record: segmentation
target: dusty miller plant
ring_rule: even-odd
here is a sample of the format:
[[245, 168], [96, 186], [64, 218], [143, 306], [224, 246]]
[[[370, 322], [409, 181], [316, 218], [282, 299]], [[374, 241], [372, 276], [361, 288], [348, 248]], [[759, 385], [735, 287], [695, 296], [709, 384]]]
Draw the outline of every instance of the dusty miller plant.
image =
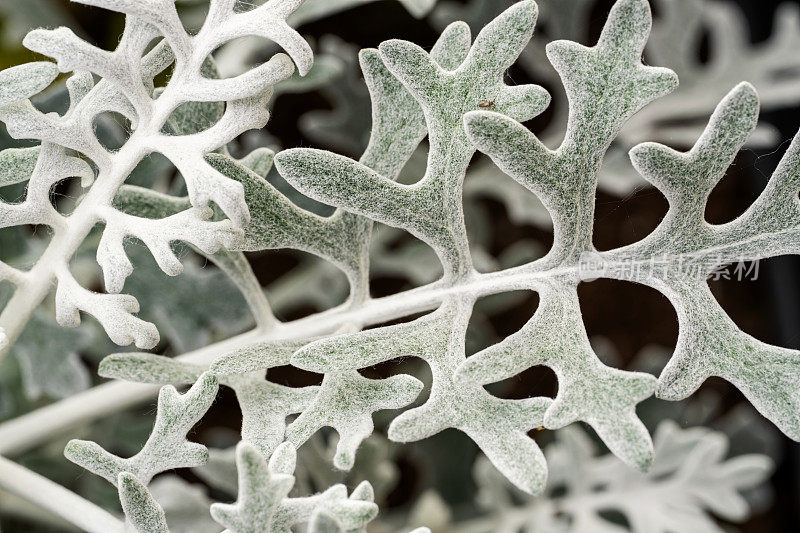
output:
[[[581, 420], [590, 426], [618, 460], [642, 471], [656, 465], [652, 439], [636, 413], [636, 404], [653, 395], [674, 401], [688, 397], [710, 376], [721, 376], [736, 385], [760, 412], [791, 438], [798, 440], [798, 353], [760, 342], [741, 331], [712, 297], [706, 279], [711, 271], [728, 263], [795, 253], [800, 226], [798, 167], [800, 141], [794, 140], [764, 192], [744, 214], [728, 224], [710, 225], [703, 219], [707, 198], [755, 127], [760, 103], [752, 85], [740, 83], [721, 100], [695, 146], [685, 153], [654, 143], [637, 144], [629, 153], [636, 169], [668, 198], [670, 209], [658, 228], [641, 242], [599, 253], [592, 244], [595, 193], [603, 157], [627, 121], [644, 106], [676, 89], [674, 72], [641, 63], [652, 19], [646, 0], [618, 0], [596, 45], [588, 47], [569, 41], [550, 42], [546, 53], [566, 89], [569, 103], [565, 139], [551, 149], [521, 124], [545, 111], [551, 98], [539, 85], [507, 85], [503, 79], [532, 37], [538, 8], [532, 0], [514, 3], [473, 36], [466, 22], [450, 23], [430, 52], [399, 39], [360, 52], [359, 61], [372, 101], [372, 134], [360, 160], [303, 147], [274, 153], [275, 168], [285, 180], [309, 197], [338, 209], [327, 218], [299, 207], [263, 178], [273, 165], [273, 152], [261, 148], [238, 160], [225, 147], [245, 131], [265, 126], [274, 85], [312, 69], [312, 48], [286, 21], [302, 0], [272, 0], [246, 10], [233, 0], [211, 0], [205, 23], [196, 34], [185, 31], [173, 0], [80, 0], [126, 14], [123, 36], [114, 52], [98, 49], [64, 28], [29, 32], [24, 45], [57, 61], [26, 64], [0, 72], [0, 116], [13, 137], [41, 141], [37, 147], [0, 152], [2, 185], [28, 183], [24, 201], [0, 206], [2, 226], [41, 225], [51, 228], [51, 239], [33, 268], [21, 269], [2, 264], [0, 276], [17, 287], [0, 316], [5, 345], [12, 344], [55, 285], [55, 314], [61, 326], [77, 326], [82, 312], [93, 315], [115, 343], [151, 349], [160, 341], [154, 325], [137, 317], [138, 301], [121, 293], [134, 268], [124, 244], [131, 237], [143, 242], [166, 275], [182, 273], [174, 243], [184, 242], [216, 263], [240, 288], [255, 317], [255, 330], [174, 358], [146, 353], [119, 353], [102, 360], [101, 376], [161, 385], [153, 431], [139, 453], [124, 459], [87, 440], [70, 440], [64, 455], [116, 487], [126, 522], [2, 458], [2, 487], [35, 502], [88, 531], [168, 531], [167, 514], [148, 487], [154, 476], [176, 468], [202, 467], [210, 452], [186, 436], [212, 405], [220, 383], [234, 390], [242, 410], [241, 442], [236, 448], [237, 500], [211, 506], [211, 517], [228, 532], [284, 531], [303, 523], [312, 531], [362, 531], [377, 514], [372, 485], [363, 482], [350, 492], [340, 484], [312, 496], [291, 497], [297, 450], [325, 426], [339, 433], [332, 464], [343, 471], [353, 467], [360, 444], [374, 432], [374, 412], [409, 407], [424, 389], [421, 381], [407, 374], [368, 380], [358, 370], [401, 357], [417, 356], [430, 366], [432, 382], [427, 400], [395, 417], [388, 430], [390, 440], [411, 443], [453, 427], [469, 436], [515, 489], [535, 495], [546, 489], [548, 461], [528, 432], [536, 428], [558, 429]], [[605, 366], [591, 347], [581, 316], [576, 287], [587, 275], [643, 283], [665, 294], [678, 313], [680, 332], [674, 355], [659, 377]], [[477, 272], [464, 225], [463, 180], [476, 150], [482, 152], [543, 203], [553, 222], [554, 244], [544, 258], [488, 273]], [[332, 310], [288, 323], [275, 319], [242, 251], [293, 248], [319, 256], [345, 273], [351, 289], [348, 301]], [[442, 266], [443, 277], [418, 288], [383, 298], [369, 296], [370, 252], [374, 222], [407, 231], [432, 248]], [[520, 331], [466, 359], [464, 336], [478, 298], [519, 290], [539, 293], [538, 311]], [[39, 415], [63, 429], [95, 417], [96, 408], [77, 395], [41, 415], [31, 414], [0, 428], [4, 455], [46, 440]], [[212, 54], [220, 47], [245, 35], [269, 38], [287, 52], [231, 78], [220, 78]], [[560, 381], [557, 397], [510, 400], [495, 397], [483, 387], [539, 365], [551, 367]], [[124, 184], [148, 153], [166, 155], [185, 181], [185, 196]], [[107, 293], [94, 292], [81, 285], [69, 270], [75, 254], [96, 225], [103, 227], [95, 252]], [[41, 113], [28, 100], [55, 80], [59, 72], [69, 72], [70, 109], [63, 115]], [[94, 118], [111, 111], [128, 119], [132, 134], [117, 151], [104, 148], [94, 130]], [[265, 380], [271, 369], [287, 365], [325, 375], [320, 386], [288, 387]], [[111, 385], [94, 396], [108, 412], [152, 393], [153, 387]], [[71, 214], [59, 211], [49, 197], [54, 183], [77, 176], [85, 190]], [[430, 145], [425, 173], [411, 186], [395, 181], [424, 138]], [[738, 492], [750, 484], [725, 478], [728, 500], [714, 509], [733, 518], [745, 516]], [[718, 448], [696, 458], [713, 472], [723, 453]], [[404, 2], [420, 16], [433, 2]], [[760, 481], [770, 465], [759, 463], [751, 477]], [[163, 87], [154, 82], [167, 68], [173, 69]], [[393, 326], [379, 324], [425, 314]]]
[[[435, 533], [455, 532], [474, 533], [512, 533], [522, 531], [534, 533], [583, 532], [618, 533], [624, 531], [648, 533], [688, 530], [721, 532], [711, 513], [737, 523], [749, 512], [750, 504], [741, 494], [758, 486], [771, 470], [771, 461], [760, 454], [748, 454], [724, 460], [730, 442], [724, 434], [703, 428], [680, 429], [673, 421], [665, 420], [657, 427], [654, 437], [656, 455], [652, 467], [645, 473], [630, 469], [611, 455], [598, 455], [595, 443], [576, 425], [557, 432], [557, 439], [544, 449], [552, 474], [544, 493], [533, 497], [514, 488], [485, 458], [479, 458], [473, 468], [473, 478], [478, 488], [474, 507], [484, 510], [485, 514], [465, 520], [453, 520], [453, 512], [434, 491], [425, 494], [410, 515], [411, 522], [425, 520]], [[606, 517], [613, 511], [625, 517], [626, 525]]]

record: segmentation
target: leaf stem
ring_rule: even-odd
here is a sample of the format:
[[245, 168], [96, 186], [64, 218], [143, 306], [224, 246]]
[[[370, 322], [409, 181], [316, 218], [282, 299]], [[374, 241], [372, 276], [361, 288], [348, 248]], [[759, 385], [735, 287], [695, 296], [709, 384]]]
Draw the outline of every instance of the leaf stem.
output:
[[[0, 425], [0, 455], [17, 455], [49, 441], [52, 437], [102, 417], [135, 405], [156, 396], [160, 387], [156, 385], [115, 381], [100, 385], [11, 420]], [[256, 342], [258, 329], [180, 356], [179, 360], [199, 364], [209, 364], [221, 353]]]
[[[467, 294], [477, 297], [518, 290], [535, 290], [537, 284], [561, 277], [578, 277], [581, 265], [573, 264], [553, 268], [546, 257], [533, 263], [488, 274], [475, 273], [451, 286], [439, 281], [414, 289], [385, 297], [366, 299], [361, 306], [353, 306], [348, 303], [326, 311], [286, 323], [278, 323], [268, 330], [257, 329], [179, 356], [178, 360], [195, 364], [208, 365], [225, 354], [260, 342], [310, 339], [334, 334], [343, 324], [359, 324], [363, 327], [372, 326], [434, 309], [447, 298]], [[152, 398], [158, 391], [158, 386], [124, 382], [114, 382], [100, 385], [4, 423], [0, 424], [0, 455], [19, 454], [48, 441], [52, 436]], [[627, 260], [619, 249], [601, 253], [607, 268], [598, 277], [631, 281], [642, 281], [628, 277], [639, 267], [652, 266], [651, 258], [640, 257], [634, 248], [631, 255], [634, 260]], [[729, 260], [745, 240], [731, 240], [723, 245], [695, 252], [693, 256], [697, 258], [708, 255]]]
[[17, 464], [4, 457], [0, 457], [0, 488], [5, 490], [37, 505], [90, 533], [123, 533], [125, 529], [124, 523], [113, 515], [105, 510], [52, 481]]

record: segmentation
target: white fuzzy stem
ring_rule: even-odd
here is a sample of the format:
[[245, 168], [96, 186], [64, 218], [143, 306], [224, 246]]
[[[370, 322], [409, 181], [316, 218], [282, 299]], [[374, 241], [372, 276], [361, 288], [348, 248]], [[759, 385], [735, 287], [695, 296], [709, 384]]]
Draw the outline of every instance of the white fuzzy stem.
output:
[[[361, 307], [353, 307], [346, 304], [335, 309], [292, 322], [279, 324], [267, 331], [254, 330], [182, 355], [178, 359], [190, 363], [207, 365], [223, 355], [258, 342], [310, 338], [332, 334], [344, 324], [372, 325], [435, 308], [447, 296], [459, 292], [481, 290], [497, 291], [500, 286], [496, 280], [492, 281], [492, 275], [478, 275], [471, 282], [454, 287], [443, 287], [436, 283], [411, 291], [383, 298], [366, 300]], [[159, 386], [125, 382], [113, 382], [98, 386], [9, 421], [0, 425], [0, 455], [13, 455], [22, 453], [47, 441], [53, 436], [107, 415], [137, 404], [155, 396]], [[511, 290], [532, 277], [528, 275], [506, 276]]]
[[44, 510], [39, 506], [29, 501], [9, 492], [4, 490], [0, 490], [0, 516], [15, 517], [26, 521], [49, 526], [65, 533], [80, 533], [81, 529], [60, 517]]
[[[69, 219], [69, 223], [64, 228], [57, 228], [51, 242], [36, 264], [26, 275], [0, 315], [0, 325], [5, 331], [9, 347], [13, 345], [36, 309], [47, 296], [55, 279], [55, 268], [59, 265], [68, 264], [93, 227], [99, 220], [98, 213], [111, 205], [119, 188], [142, 159], [148, 153], [148, 142], [159, 134], [165, 122], [180, 102], [177, 97], [178, 88], [184, 85], [189, 74], [184, 71], [182, 76], [176, 73], [163, 94], [151, 103], [150, 107], [140, 119], [140, 124], [122, 148], [97, 163], [100, 169], [98, 178]], [[91, 105], [91, 94], [79, 104], [75, 112]], [[8, 352], [7, 348], [0, 350], [0, 363]]]
[[[0, 455], [14, 455], [19, 454], [47, 441], [56, 435], [152, 398], [157, 394], [160, 387], [155, 385], [116, 381], [97, 386], [14, 419], [0, 425]], [[210, 364], [221, 350], [227, 352], [257, 341], [258, 335], [253, 331], [232, 338], [184, 355], [177, 359], [198, 364]]]
[[[4, 327], [10, 346], [16, 341], [35, 310], [51, 290], [57, 267], [69, 262], [98, 220], [98, 210], [111, 205], [118, 190], [145, 154], [142, 141], [160, 130], [173, 103], [159, 99], [154, 106], [158, 119], [138, 129], [123, 147], [110, 158], [110, 164], [102, 166], [98, 178], [69, 219], [69, 224], [55, 232], [51, 242], [36, 264], [27, 274], [25, 281], [18, 288], [0, 315], [0, 327]], [[8, 354], [6, 349], [0, 352], [0, 361]]]
[[[278, 323], [268, 330], [258, 329], [180, 356], [179, 360], [196, 364], [208, 365], [218, 358], [235, 350], [266, 341], [299, 340], [331, 335], [347, 324], [357, 324], [363, 327], [372, 326], [434, 309], [447, 298], [461, 294], [468, 294], [477, 297], [518, 290], [534, 290], [538, 283], [558, 277], [579, 277], [579, 264], [548, 269], [545, 257], [542, 261], [489, 274], [473, 274], [455, 285], [448, 285], [438, 282], [387, 297], [365, 300], [361, 306], [353, 306], [348, 303], [330, 310], [287, 323]], [[9, 455], [23, 452], [45, 442], [53, 435], [146, 400], [154, 395], [159, 387], [134, 383], [119, 382], [102, 385], [4, 423], [0, 425], [0, 455]], [[604, 254], [608, 269], [602, 277], [616, 279], [628, 279], [618, 274], [639, 266], [646, 267], [651, 264], [650, 258], [631, 261], [611, 258], [610, 252]], [[728, 250], [735, 250], [741, 243], [737, 241], [695, 253], [697, 257], [707, 254], [723, 255]]]
[[0, 457], [0, 488], [5, 490], [39, 506], [90, 533], [124, 533], [124, 523], [110, 513], [61, 486], [3, 457]]

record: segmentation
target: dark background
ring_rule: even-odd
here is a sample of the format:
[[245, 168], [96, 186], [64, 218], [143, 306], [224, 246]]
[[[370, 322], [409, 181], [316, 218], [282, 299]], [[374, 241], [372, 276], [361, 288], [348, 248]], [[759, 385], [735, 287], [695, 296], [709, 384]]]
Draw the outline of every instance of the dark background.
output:
[[[584, 319], [590, 337], [599, 335], [610, 339], [622, 357], [622, 367], [626, 366], [642, 348], [652, 344], [674, 348], [678, 331], [676, 315], [666, 298], [656, 291], [640, 285], [610, 280], [599, 280], [581, 285], [579, 292]], [[724, 308], [744, 331], [763, 341], [795, 349], [800, 348], [800, 287], [797, 280], [800, 264], [797, 257], [782, 257], [762, 261], [759, 279], [754, 281], [711, 281], [714, 293]], [[726, 177], [712, 194], [707, 211], [707, 220], [712, 223], [726, 222], [741, 214], [760, 193], [788, 143], [800, 126], [800, 109], [792, 108], [760, 116], [780, 129], [782, 145], [771, 150], [744, 150]], [[428, 48], [436, 41], [437, 33], [424, 22], [411, 17], [396, 2], [378, 2], [305, 26], [304, 30], [313, 35], [332, 33], [363, 47], [372, 47], [389, 38], [404, 38]], [[599, 192], [596, 203], [595, 244], [601, 249], [607, 249], [643, 238], [655, 228], [667, 209], [666, 200], [654, 189], [646, 189], [623, 199]], [[771, 509], [735, 526], [746, 532], [797, 532], [800, 527], [800, 447], [782, 434], [779, 441], [783, 457], [770, 481], [774, 490], [774, 503]], [[503, 204], [489, 202], [493, 216], [493, 234], [497, 252], [517, 239], [535, 237], [548, 244], [551, 237], [532, 227], [518, 227], [508, 221]], [[753, 42], [763, 41], [771, 35], [775, 9], [781, 2], [773, 0], [736, 0], [749, 22]], [[526, 397], [538, 394], [554, 395], [557, 388], [555, 377], [549, 370], [538, 367], [513, 382], [505, 397]], [[535, 310], [535, 295], [511, 311], [491, 319], [500, 337], [513, 333], [526, 322]], [[697, 394], [712, 390], [722, 396], [723, 412], [743, 403], [753, 410], [737, 389], [721, 379], [713, 378], [708, 380]], [[288, 146], [313, 146], [294, 128], [290, 111], [284, 116], [275, 116], [269, 131], [279, 131]], [[592, 23], [585, 44], [593, 44], [599, 35], [613, 0], [598, 1], [592, 14]], [[466, 439], [454, 433], [447, 438], [467, 449], [473, 448]], [[308, 105], [309, 99], [303, 95], [286, 99], [299, 107]], [[518, 83], [541, 81], [526, 79], [524, 73], [515, 70], [512, 78]], [[413, 458], [405, 474], [414, 477]], [[280, 112], [289, 110], [284, 101]], [[546, 436], [537, 436], [538, 441], [546, 441]]]

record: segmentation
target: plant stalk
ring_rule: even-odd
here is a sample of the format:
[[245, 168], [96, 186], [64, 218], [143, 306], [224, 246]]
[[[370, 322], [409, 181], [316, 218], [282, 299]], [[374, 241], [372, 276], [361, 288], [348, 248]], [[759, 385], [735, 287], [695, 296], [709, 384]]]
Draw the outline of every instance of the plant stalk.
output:
[[[533, 263], [488, 274], [476, 273], [454, 285], [447, 285], [439, 281], [414, 289], [385, 297], [366, 299], [361, 306], [353, 306], [347, 303], [327, 311], [289, 322], [277, 324], [269, 330], [257, 329], [179, 356], [177, 360], [200, 365], [209, 365], [218, 358], [233, 351], [264, 342], [309, 339], [332, 335], [345, 324], [359, 324], [363, 327], [373, 326], [434, 309], [447, 298], [467, 293], [477, 298], [488, 295], [519, 290], [534, 290], [537, 285], [556, 278], [571, 277], [578, 283], [581, 265], [575, 264], [553, 268], [547, 267], [547, 257]], [[155, 396], [159, 386], [125, 382], [113, 382], [98, 386], [9, 421], [0, 424], [0, 455], [19, 454], [46, 442], [53, 436], [101, 417], [137, 404]], [[605, 258], [607, 270], [599, 277], [632, 281], [630, 273], [637, 271], [637, 267], [648, 268], [653, 264], [650, 258], [629, 261], [620, 255], [620, 249], [600, 254]], [[734, 241], [698, 252], [697, 256], [708, 255], [725, 256], [726, 251], [735, 251], [742, 242]]]
[[0, 457], [0, 488], [20, 497], [39, 506], [90, 533], [124, 533], [125, 527], [122, 521], [110, 513], [63, 487], [38, 474], [31, 471], [3, 457]]

